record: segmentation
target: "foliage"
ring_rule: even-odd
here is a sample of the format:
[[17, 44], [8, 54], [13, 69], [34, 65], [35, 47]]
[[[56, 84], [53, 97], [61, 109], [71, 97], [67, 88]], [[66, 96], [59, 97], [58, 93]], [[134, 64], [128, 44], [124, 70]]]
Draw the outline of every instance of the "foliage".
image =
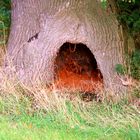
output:
[[103, 9], [106, 9], [107, 5], [106, 0], [101, 0], [101, 5]]
[[128, 29], [131, 34], [131, 35], [135, 36], [136, 34], [140, 32], [140, 2], [139, 0], [131, 1], [133, 2], [118, 0], [117, 3], [120, 10], [119, 14], [118, 19], [128, 27]]
[[129, 75], [138, 80], [140, 80], [140, 50], [136, 50], [136, 52], [135, 50], [131, 56], [128, 56], [127, 60], [129, 65], [130, 66], [126, 66], [128, 67], [121, 65], [123, 64], [116, 64], [115, 69], [116, 72], [121, 75], [125, 75], [125, 74]]
[[[117, 5], [119, 10], [118, 17], [119, 21], [126, 26], [131, 36], [135, 37], [134, 38], [138, 36], [140, 32], [140, 0], [117, 0]], [[132, 55], [127, 58], [129, 61], [129, 68], [127, 68], [121, 65], [120, 64], [116, 65], [115, 70], [120, 74], [128, 74], [132, 76], [133, 78], [138, 79], [140, 80], [140, 51], [138, 50], [136, 50]], [[126, 69], [129, 69], [127, 72]], [[129, 70], [129, 74], [128, 72]]]
[[140, 81], [140, 50], [136, 50], [135, 53], [134, 51], [131, 57], [130, 67], [131, 71], [131, 76], [135, 78], [135, 79], [139, 79]]
[[7, 37], [6, 37], [8, 34], [9, 29], [10, 25], [10, 8], [11, 10], [10, 4], [10, 0], [3, 0], [1, 1], [0, 2], [0, 44], [5, 44], [5, 43], [7, 39]]
[[[0, 11], [0, 21], [4, 23], [6, 29], [8, 29], [10, 25], [10, 8], [11, 10], [10, 4], [10, 0], [2, 0], [4, 1], [0, 1], [0, 6], [1, 4]], [[0, 30], [1, 29], [4, 27], [0, 26]]]
[[123, 65], [119, 64], [116, 64], [115, 69], [118, 74], [124, 75], [126, 73], [126, 69]]

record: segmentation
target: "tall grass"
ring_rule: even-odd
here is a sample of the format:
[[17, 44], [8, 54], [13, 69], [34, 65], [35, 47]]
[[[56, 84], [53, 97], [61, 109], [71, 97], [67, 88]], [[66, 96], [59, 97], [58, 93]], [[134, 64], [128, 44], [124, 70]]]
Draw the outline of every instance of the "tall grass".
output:
[[26, 97], [18, 99], [18, 98], [12, 95], [12, 96], [5, 100], [1, 99], [0, 106], [1, 106], [0, 113], [1, 113], [0, 118], [0, 139], [6, 139], [4, 140], [15, 139], [30, 139], [34, 140], [45, 139], [52, 140], [50, 139], [61, 140], [82, 140], [105, 139], [103, 140], [114, 139], [118, 140], [120, 139], [125, 140], [131, 139], [136, 140], [140, 139], [140, 114], [139, 109], [132, 105], [129, 105], [123, 101], [121, 103], [117, 104], [98, 103], [94, 102], [89, 103], [72, 101], [64, 99], [60, 99], [59, 101], [53, 97], [52, 103], [54, 99], [56, 101], [53, 107], [51, 103], [48, 106], [47, 110], [41, 109], [35, 112], [32, 109], [30, 100]]
[[[29, 140], [40, 140], [44, 139], [51, 140], [53, 139], [58, 140], [92, 140], [96, 139], [105, 140], [110, 140], [114, 139], [119, 140], [127, 140], [129, 139], [136, 140], [140, 139], [140, 111], [139, 106], [127, 99], [124, 99], [117, 103], [109, 102], [104, 99], [102, 102], [98, 102], [94, 101], [88, 102], [82, 101], [78, 93], [74, 95], [70, 95], [70, 93], [62, 93], [55, 88], [51, 91], [46, 88], [35, 87], [31, 89], [27, 87], [21, 83], [15, 78], [10, 81], [5, 74], [5, 78], [3, 79], [3, 83], [0, 87], [1, 88], [0, 97], [0, 139], [7, 140], [12, 139]], [[4, 78], [4, 72], [3, 75]]]

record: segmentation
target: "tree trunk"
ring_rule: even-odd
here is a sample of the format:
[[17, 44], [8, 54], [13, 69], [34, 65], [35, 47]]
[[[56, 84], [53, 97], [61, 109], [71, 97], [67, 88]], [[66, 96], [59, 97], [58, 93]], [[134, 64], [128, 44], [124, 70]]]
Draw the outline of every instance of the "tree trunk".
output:
[[[125, 53], [131, 55], [135, 49], [135, 42], [133, 37], [129, 34], [128, 27], [124, 24], [120, 22], [119, 23], [118, 30], [119, 34], [123, 39], [124, 43], [124, 47]], [[122, 12], [117, 3], [117, 0], [107, 0], [107, 8], [109, 13], [112, 13], [116, 15], [117, 18], [121, 13]]]
[[114, 90], [115, 92], [121, 89], [124, 89], [120, 80], [115, 70], [116, 64], [124, 64], [124, 59], [123, 57], [125, 40], [122, 36], [118, 31], [118, 23], [116, 18], [113, 14], [109, 14], [102, 9], [100, 3], [95, 0], [12, 0], [12, 18], [11, 31], [8, 43], [7, 56], [7, 60], [6, 65], [9, 65], [9, 59], [15, 67], [15, 70], [18, 77], [22, 82], [30, 84], [48, 84], [53, 82], [54, 78], [54, 62], [58, 52], [60, 48], [63, 44], [67, 42], [74, 43], [83, 43], [88, 47], [95, 57], [97, 62], [98, 67], [103, 75], [104, 87]]

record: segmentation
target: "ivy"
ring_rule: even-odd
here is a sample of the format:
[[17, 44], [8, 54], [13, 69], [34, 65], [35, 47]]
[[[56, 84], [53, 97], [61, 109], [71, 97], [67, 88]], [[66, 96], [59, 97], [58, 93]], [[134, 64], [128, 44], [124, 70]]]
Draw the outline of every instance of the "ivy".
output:
[[119, 21], [127, 26], [128, 29], [130, 34], [133, 36], [134, 36], [140, 32], [140, 0], [135, 0], [134, 2], [134, 0], [130, 2], [129, 0], [125, 1], [127, 0], [121, 1], [123, 0], [118, 0], [117, 3], [118, 6], [120, 10], [118, 17]]

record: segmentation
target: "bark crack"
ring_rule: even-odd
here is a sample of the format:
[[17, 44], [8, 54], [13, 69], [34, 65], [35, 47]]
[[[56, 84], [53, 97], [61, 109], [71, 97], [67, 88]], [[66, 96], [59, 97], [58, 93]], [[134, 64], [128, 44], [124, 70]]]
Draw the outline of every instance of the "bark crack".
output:
[[30, 42], [36, 39], [38, 39], [38, 37], [39, 33], [36, 33], [36, 34], [29, 38], [27, 42], [29, 43]]

